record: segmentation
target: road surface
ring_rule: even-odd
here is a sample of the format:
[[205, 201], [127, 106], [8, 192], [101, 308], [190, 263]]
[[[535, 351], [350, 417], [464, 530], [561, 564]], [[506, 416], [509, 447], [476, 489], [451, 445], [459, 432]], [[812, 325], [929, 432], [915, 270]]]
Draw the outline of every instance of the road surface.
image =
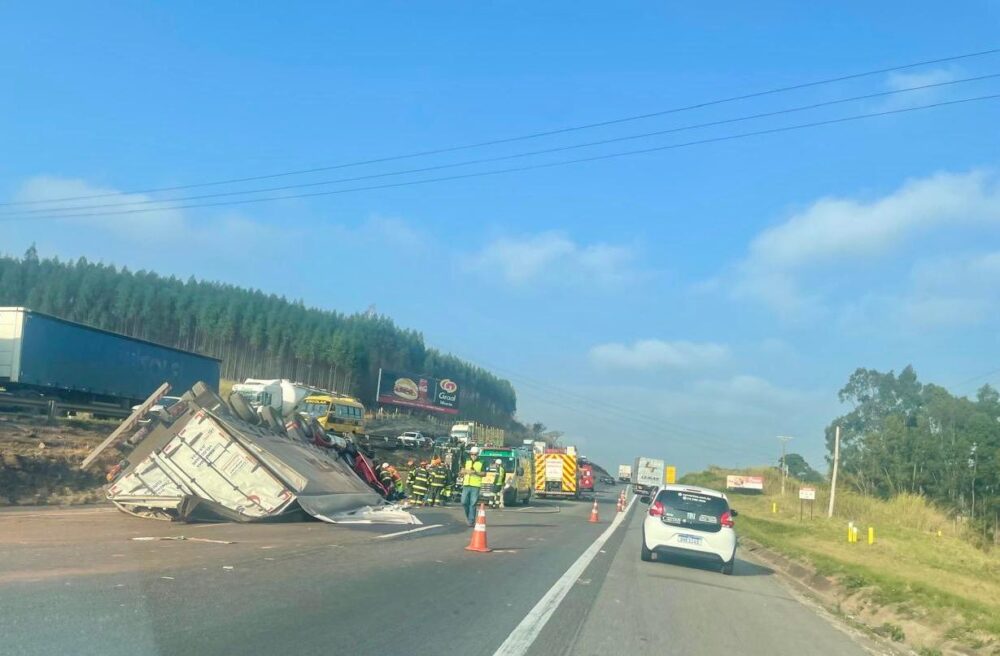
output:
[[[489, 554], [466, 552], [470, 533], [456, 507], [418, 510], [423, 526], [332, 526], [316, 522], [240, 525], [233, 524], [183, 525], [131, 518], [109, 507], [94, 506], [76, 509], [9, 509], [0, 513], [0, 636], [2, 654], [90, 654], [111, 655], [180, 654], [351, 654], [366, 655], [621, 654], [858, 655], [866, 649], [809, 607], [800, 603], [769, 569], [740, 558], [733, 577], [693, 565], [642, 562], [638, 559], [642, 506], [635, 506], [615, 529], [614, 487], [600, 503], [601, 523], [588, 523], [590, 503], [534, 500], [528, 508], [488, 513]], [[189, 540], [133, 540], [182, 536], [230, 543]]]

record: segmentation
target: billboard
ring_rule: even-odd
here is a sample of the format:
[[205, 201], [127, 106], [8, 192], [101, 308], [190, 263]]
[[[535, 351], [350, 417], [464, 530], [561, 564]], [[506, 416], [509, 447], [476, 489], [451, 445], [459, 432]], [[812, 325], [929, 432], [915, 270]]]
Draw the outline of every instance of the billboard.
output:
[[419, 409], [424, 411], [457, 414], [459, 405], [459, 384], [451, 379], [440, 379], [388, 371], [380, 369], [377, 398], [378, 403], [397, 405]]
[[726, 480], [726, 485], [727, 489], [736, 489], [762, 491], [764, 480], [762, 476], [727, 475]]

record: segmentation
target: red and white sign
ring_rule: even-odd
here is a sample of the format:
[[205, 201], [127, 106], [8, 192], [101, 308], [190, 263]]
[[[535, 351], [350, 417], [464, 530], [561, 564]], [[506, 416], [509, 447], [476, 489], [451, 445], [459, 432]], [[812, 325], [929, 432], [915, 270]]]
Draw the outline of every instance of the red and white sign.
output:
[[762, 476], [727, 475], [726, 480], [726, 485], [727, 489], [737, 489], [763, 491], [764, 480]]
[[799, 490], [799, 496], [800, 500], [807, 500], [814, 501], [816, 497], [816, 489], [812, 487], [800, 487]]

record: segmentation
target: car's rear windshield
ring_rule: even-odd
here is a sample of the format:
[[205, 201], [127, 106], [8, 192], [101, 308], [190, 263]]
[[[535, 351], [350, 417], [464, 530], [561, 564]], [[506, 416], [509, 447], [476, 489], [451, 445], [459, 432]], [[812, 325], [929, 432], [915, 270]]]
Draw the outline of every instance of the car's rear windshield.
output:
[[721, 529], [720, 518], [729, 508], [727, 501], [723, 498], [699, 493], [680, 490], [662, 490], [657, 496], [656, 501], [662, 504], [664, 511], [662, 517], [664, 523], [680, 526], [697, 530], [715, 532]]

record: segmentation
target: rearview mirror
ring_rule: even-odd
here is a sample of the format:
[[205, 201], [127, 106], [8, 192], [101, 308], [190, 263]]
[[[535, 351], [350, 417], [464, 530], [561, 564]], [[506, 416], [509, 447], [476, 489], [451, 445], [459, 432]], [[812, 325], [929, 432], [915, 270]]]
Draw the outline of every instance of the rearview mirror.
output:
[[639, 502], [643, 504], [647, 504], [647, 505], [651, 502], [651, 498], [648, 496], [642, 496], [639, 498]]
[[731, 517], [735, 518], [736, 517], [739, 515], [738, 511], [735, 509], [730, 509], [730, 511]]

